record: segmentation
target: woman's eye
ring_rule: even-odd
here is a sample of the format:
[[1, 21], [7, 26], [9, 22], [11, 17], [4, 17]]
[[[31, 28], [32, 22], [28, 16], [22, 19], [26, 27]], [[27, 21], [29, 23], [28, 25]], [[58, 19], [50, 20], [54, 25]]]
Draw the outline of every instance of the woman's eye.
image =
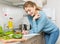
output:
[[27, 10], [26, 13], [31, 12], [31, 10]]
[[32, 10], [27, 10], [30, 12]]
[[28, 11], [25, 12], [28, 13]]

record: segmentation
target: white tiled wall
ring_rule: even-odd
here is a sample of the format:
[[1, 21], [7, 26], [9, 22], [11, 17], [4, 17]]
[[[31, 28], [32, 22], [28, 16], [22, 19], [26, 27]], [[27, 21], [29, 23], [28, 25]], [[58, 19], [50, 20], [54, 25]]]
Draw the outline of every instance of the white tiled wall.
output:
[[[25, 14], [23, 9], [21, 8], [12, 7], [7, 5], [0, 4], [0, 26], [1, 24], [4, 28], [4, 24], [7, 24], [8, 21], [11, 16], [13, 19], [14, 26], [15, 28], [19, 26], [19, 24], [24, 23], [27, 23], [28, 25], [28, 21], [27, 18], [24, 17], [23, 19], [23, 15]], [[4, 15], [7, 14], [7, 16]], [[24, 22], [23, 21], [24, 19]]]

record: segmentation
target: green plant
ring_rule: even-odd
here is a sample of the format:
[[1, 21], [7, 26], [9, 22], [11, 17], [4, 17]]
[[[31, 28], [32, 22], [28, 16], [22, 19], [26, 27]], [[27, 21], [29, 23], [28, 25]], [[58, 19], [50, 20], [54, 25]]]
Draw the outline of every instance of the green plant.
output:
[[0, 34], [2, 34], [4, 32], [2, 28], [2, 26], [0, 26]]
[[15, 34], [11, 31], [7, 31], [6, 33], [5, 31], [5, 35]]
[[12, 38], [19, 39], [20, 39], [24, 36], [21, 34], [14, 34], [13, 33]]
[[5, 40], [7, 40], [12, 39], [8, 36], [3, 36], [2, 38]]

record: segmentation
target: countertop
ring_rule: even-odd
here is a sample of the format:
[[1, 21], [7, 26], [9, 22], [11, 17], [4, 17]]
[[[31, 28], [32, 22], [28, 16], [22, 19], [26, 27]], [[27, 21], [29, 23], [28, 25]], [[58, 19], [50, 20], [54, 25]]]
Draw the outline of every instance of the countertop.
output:
[[[28, 40], [35, 36], [39, 35], [41, 34], [26, 34], [28, 35], [23, 35], [23, 38], [21, 39], [15, 39], [5, 40], [1, 39], [3, 40], [0, 40], [1, 41], [0, 44], [20, 44], [20, 43]], [[6, 43], [7, 42], [9, 43]]]

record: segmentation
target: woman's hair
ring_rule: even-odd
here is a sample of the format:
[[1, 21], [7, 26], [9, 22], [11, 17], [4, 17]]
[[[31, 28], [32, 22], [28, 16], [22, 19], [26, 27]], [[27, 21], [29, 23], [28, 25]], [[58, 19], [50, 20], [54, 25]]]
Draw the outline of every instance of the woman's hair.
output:
[[23, 9], [25, 9], [25, 7], [34, 7], [35, 5], [36, 9], [37, 10], [41, 10], [41, 7], [39, 7], [36, 5], [37, 4], [31, 1], [29, 1], [25, 2], [25, 4], [23, 5]]

